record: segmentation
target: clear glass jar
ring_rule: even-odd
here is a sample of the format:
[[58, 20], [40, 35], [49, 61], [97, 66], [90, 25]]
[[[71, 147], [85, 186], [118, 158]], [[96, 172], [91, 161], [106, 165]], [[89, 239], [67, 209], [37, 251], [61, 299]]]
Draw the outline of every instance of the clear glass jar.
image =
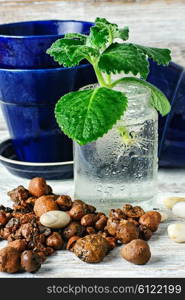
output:
[[158, 115], [156, 111], [150, 104], [150, 92], [148, 89], [134, 85], [129, 85], [125, 86], [117, 86], [116, 90], [125, 92], [128, 98], [128, 107], [126, 112], [121, 119], [113, 127], [108, 133], [94, 142], [81, 146], [76, 143], [74, 145], [74, 175], [75, 189], [74, 193], [76, 199], [80, 199], [95, 206], [100, 209], [107, 210], [114, 207], [121, 207], [126, 202], [146, 206], [153, 201], [157, 193], [157, 177], [158, 161], [157, 157], [158, 143]]

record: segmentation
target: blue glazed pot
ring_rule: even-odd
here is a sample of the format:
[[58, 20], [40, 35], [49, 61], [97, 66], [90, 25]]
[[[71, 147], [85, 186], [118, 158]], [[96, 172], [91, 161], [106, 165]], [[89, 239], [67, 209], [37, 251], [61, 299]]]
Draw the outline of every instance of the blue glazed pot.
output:
[[79, 32], [84, 34], [88, 33], [90, 28], [94, 24], [90, 22], [69, 20], [48, 20], [44, 21], [33, 21], [16, 23], [4, 24], [0, 25], [0, 68], [10, 68], [23, 69], [44, 68], [57, 67], [58, 65], [46, 52], [50, 45], [59, 38], [63, 37], [65, 33], [74, 32]]
[[71, 68], [60, 68], [46, 69], [24, 70], [0, 69], [0, 98], [2, 110], [7, 123], [17, 157], [19, 160], [27, 162], [51, 162], [72, 161], [72, 141], [63, 134], [56, 123], [54, 115], [54, 108], [57, 101], [61, 96], [73, 90], [77, 90], [85, 85], [96, 82], [96, 77], [92, 67], [88, 64], [84, 64], [79, 66]]
[[159, 117], [159, 165], [162, 167], [172, 167], [185, 168], [185, 69], [181, 66], [174, 63], [170, 63], [168, 67], [158, 66], [155, 62], [150, 62], [150, 73], [147, 80], [159, 88], [167, 97], [171, 103], [171, 112], [165, 117]]

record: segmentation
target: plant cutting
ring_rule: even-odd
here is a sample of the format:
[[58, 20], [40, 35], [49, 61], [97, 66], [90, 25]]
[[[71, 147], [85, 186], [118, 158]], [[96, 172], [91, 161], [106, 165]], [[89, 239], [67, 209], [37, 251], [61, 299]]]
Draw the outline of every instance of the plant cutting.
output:
[[[128, 27], [121, 28], [103, 18], [97, 18], [88, 36], [76, 33], [69, 33], [63, 38], [56, 41], [47, 51], [58, 63], [66, 67], [72, 67], [77, 65], [85, 58], [93, 67], [98, 81], [97, 85], [86, 87], [84, 89], [66, 94], [58, 101], [55, 110], [56, 119], [62, 131], [76, 142], [75, 151], [75, 178], [76, 186], [80, 186], [78, 190], [82, 189], [82, 186], [86, 186], [84, 195], [77, 193], [83, 200], [88, 200], [92, 187], [96, 199], [105, 200], [109, 197], [113, 200], [126, 198], [130, 200], [137, 199], [141, 189], [146, 191], [147, 182], [149, 182], [148, 188], [152, 187], [151, 181], [156, 177], [157, 163], [157, 117], [156, 110], [164, 117], [170, 110], [170, 103], [162, 92], [146, 81], [149, 71], [149, 58], [161, 65], [167, 65], [171, 59], [170, 50], [148, 47], [126, 42], [130, 36]], [[141, 183], [140, 189], [132, 195], [127, 192], [133, 190]], [[88, 176], [90, 182], [94, 181], [94, 185], [87, 182]], [[141, 193], [141, 198], [149, 197]], [[135, 154], [135, 160], [132, 156], [131, 152]], [[128, 187], [122, 185], [123, 181]], [[119, 79], [114, 77], [119, 74]], [[124, 72], [124, 77], [120, 77]]]

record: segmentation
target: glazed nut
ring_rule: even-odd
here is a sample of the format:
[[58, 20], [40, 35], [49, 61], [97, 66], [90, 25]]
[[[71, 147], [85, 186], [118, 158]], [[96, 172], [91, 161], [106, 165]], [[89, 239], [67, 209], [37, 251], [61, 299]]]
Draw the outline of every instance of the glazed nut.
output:
[[34, 178], [30, 181], [28, 189], [31, 194], [32, 195], [36, 197], [40, 197], [44, 195], [46, 195], [52, 192], [51, 187], [48, 186], [44, 178], [40, 177], [36, 177]]
[[5, 212], [4, 211], [0, 211], [0, 226], [2, 226], [6, 225], [6, 224], [8, 221], [8, 219]]
[[127, 221], [132, 223], [137, 226], [139, 226], [139, 224], [136, 220], [132, 218], [128, 218]]
[[169, 238], [173, 240], [173, 241], [177, 243], [181, 243], [185, 242], [185, 224], [183, 223], [173, 223], [168, 226], [168, 234]]
[[73, 251], [74, 246], [76, 242], [80, 237], [78, 236], [74, 236], [70, 238], [67, 243], [66, 249], [70, 251]]
[[26, 248], [27, 244], [26, 240], [22, 239], [17, 239], [19, 240], [15, 240], [8, 243], [8, 246], [13, 248], [20, 252], [23, 252]]
[[71, 219], [69, 215], [69, 214], [65, 213], [67, 212], [56, 210], [52, 210], [42, 214], [42, 216], [40, 218], [40, 223], [45, 226], [51, 228], [62, 228], [68, 225]]
[[58, 210], [58, 207], [55, 201], [55, 196], [51, 195], [46, 195], [48, 196], [42, 196], [38, 198], [35, 202], [34, 207], [34, 211], [36, 215], [37, 216], [39, 217], [45, 213], [49, 211], [56, 210]]
[[85, 205], [81, 204], [76, 204], [74, 205], [73, 205], [69, 212], [70, 217], [74, 220], [79, 220], [87, 213]]
[[25, 250], [21, 255], [21, 265], [24, 270], [32, 273], [38, 271], [41, 266], [41, 260], [40, 256], [36, 253], [30, 250]]
[[105, 237], [105, 238], [107, 241], [109, 245], [110, 249], [111, 250], [115, 248], [116, 246], [116, 239], [113, 237]]
[[139, 235], [139, 232], [137, 227], [132, 223], [127, 221], [125, 222], [121, 221], [117, 229], [116, 236], [116, 237], [121, 243], [126, 244], [135, 239], [138, 239]]
[[85, 230], [85, 227], [80, 224], [81, 223], [76, 222], [72, 222], [66, 227], [65, 227], [62, 233], [62, 235], [65, 240], [69, 240], [72, 236], [80, 236], [80, 238], [83, 234]]
[[95, 227], [98, 231], [100, 231], [98, 230], [103, 231], [107, 223], [108, 218], [106, 216], [102, 215], [99, 220], [95, 223]]
[[146, 213], [140, 217], [139, 222], [141, 224], [147, 227], [153, 232], [155, 232], [158, 228], [159, 225], [161, 221], [161, 216], [159, 212], [155, 211], [150, 211]]
[[18, 204], [19, 203], [22, 201], [26, 200], [29, 196], [29, 191], [26, 189], [21, 185], [16, 188], [12, 190], [7, 193], [9, 197], [10, 197], [12, 201]]
[[145, 240], [146, 241], [150, 240], [150, 239], [152, 236], [152, 232], [148, 227], [141, 225], [139, 227], [139, 239]]
[[115, 236], [119, 225], [120, 224], [120, 220], [116, 218], [109, 217], [107, 221], [106, 229], [110, 235]]
[[144, 211], [140, 206], [133, 206], [129, 204], [125, 204], [123, 208], [123, 211], [125, 215], [129, 218], [134, 218], [138, 219], [139, 218], [143, 215], [144, 215], [145, 212]]
[[70, 196], [66, 195], [63, 195], [59, 196], [56, 200], [56, 202], [60, 209], [64, 211], [70, 210], [72, 206], [72, 201]]
[[81, 219], [81, 225], [87, 227], [87, 226], [91, 226], [94, 225], [95, 221], [97, 220], [97, 216], [94, 214], [88, 214], [84, 215]]
[[10, 247], [6, 247], [0, 250], [0, 270], [1, 272], [14, 273], [18, 272], [20, 269], [20, 252], [14, 248]]
[[165, 207], [170, 209], [178, 202], [185, 202], [185, 197], [168, 197], [164, 199], [163, 202], [165, 206]]
[[121, 256], [128, 261], [135, 264], [139, 265], [143, 265], [147, 263], [151, 257], [151, 254], [149, 246], [146, 242], [140, 239], [137, 239], [133, 240], [121, 249]]
[[54, 232], [47, 238], [46, 243], [46, 245], [49, 247], [51, 247], [55, 249], [56, 250], [58, 250], [62, 248], [64, 244], [64, 242], [61, 236], [58, 232]]
[[125, 214], [122, 210], [118, 208], [119, 209], [111, 209], [111, 211], [109, 213], [109, 217], [111, 217], [121, 219], [126, 219], [126, 215]]
[[86, 227], [86, 232], [87, 234], [91, 234], [96, 233], [96, 232], [95, 228], [94, 228], [90, 226], [91, 227]]

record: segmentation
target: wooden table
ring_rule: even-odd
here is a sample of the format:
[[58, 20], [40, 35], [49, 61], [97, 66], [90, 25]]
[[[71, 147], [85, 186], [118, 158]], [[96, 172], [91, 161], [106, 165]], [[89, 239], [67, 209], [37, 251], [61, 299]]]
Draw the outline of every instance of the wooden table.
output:
[[[112, 21], [124, 25], [129, 25], [131, 33], [131, 40], [145, 44], [162, 47], [170, 47], [173, 51], [173, 60], [181, 64], [185, 64], [185, 41], [184, 37], [185, 27], [185, 21], [184, 17], [185, 9], [185, 1], [140, 1], [136, 3], [119, 4], [112, 2], [109, 3], [89, 1], [84, 2], [50, 1], [20, 1], [19, 6], [17, 1], [6, 1], [0, 0], [0, 17], [1, 23], [24, 20], [61, 18], [59, 19], [76, 19], [93, 20], [98, 14], [103, 17], [107, 17]], [[152, 257], [149, 263], [144, 266], [135, 266], [121, 259], [119, 254], [120, 248], [115, 249], [106, 257], [102, 263], [93, 265], [84, 263], [72, 254], [66, 251], [59, 251], [47, 260], [37, 274], [30, 274], [26, 273], [22, 274], [11, 275], [0, 273], [0, 277], [59, 277], [63, 278], [68, 277], [185, 277], [185, 244], [177, 244], [168, 239], [167, 232], [167, 228], [168, 224], [176, 220], [172, 215], [167, 222], [161, 224], [159, 231], [154, 235], [149, 243], [152, 251]], [[185, 170], [171, 170], [160, 170], [158, 178], [159, 184], [159, 192], [153, 205], [155, 207], [161, 206], [162, 199], [167, 196], [185, 196]], [[7, 191], [21, 184], [28, 186], [28, 181], [11, 175], [0, 165], [0, 200], [2, 204], [11, 206], [11, 204], [6, 195]], [[49, 182], [53, 187], [55, 193], [67, 193], [73, 196], [73, 180], [55, 181]], [[7, 128], [1, 116], [0, 119], [0, 142], [8, 137]], [[4, 246], [7, 242], [1, 242], [0, 247]]]

